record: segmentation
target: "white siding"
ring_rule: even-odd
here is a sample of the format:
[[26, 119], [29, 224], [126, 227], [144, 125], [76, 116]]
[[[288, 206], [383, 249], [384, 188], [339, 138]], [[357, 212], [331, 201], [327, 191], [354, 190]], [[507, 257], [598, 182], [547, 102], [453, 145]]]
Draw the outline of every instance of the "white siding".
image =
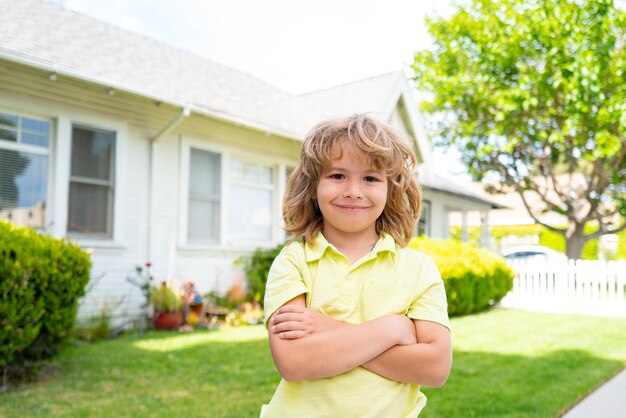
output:
[[[184, 140], [191, 139], [196, 142], [223, 149], [232, 154], [243, 153], [272, 163], [283, 174], [285, 165], [294, 165], [298, 157], [299, 144], [292, 140], [277, 137], [194, 114], [185, 119], [171, 132], [158, 139], [153, 148], [154, 194], [150, 196], [150, 139], [179, 115], [180, 109], [121, 92], [108, 93], [106, 87], [61, 77], [51, 82], [45, 72], [0, 60], [0, 109], [39, 115], [53, 121], [55, 134], [52, 142], [49, 217], [49, 233], [62, 238], [66, 231], [71, 125], [77, 122], [115, 131], [117, 135], [114, 236], [113, 241], [81, 241], [80, 245], [92, 251], [92, 275], [94, 286], [82, 302], [80, 314], [85, 317], [97, 314], [103, 305], [120, 305], [113, 313], [126, 316], [138, 313], [142, 300], [139, 290], [127, 281], [127, 276], [134, 276], [135, 266], [150, 261], [156, 281], [192, 279], [201, 293], [211, 290], [226, 291], [234, 280], [243, 280], [242, 273], [233, 264], [234, 259], [249, 253], [251, 248], [188, 248], [180, 241], [181, 189], [185, 184], [181, 182], [181, 160]], [[277, 208], [284, 188], [284, 180], [280, 180], [276, 198]], [[282, 242], [282, 233], [275, 227], [273, 244]]]

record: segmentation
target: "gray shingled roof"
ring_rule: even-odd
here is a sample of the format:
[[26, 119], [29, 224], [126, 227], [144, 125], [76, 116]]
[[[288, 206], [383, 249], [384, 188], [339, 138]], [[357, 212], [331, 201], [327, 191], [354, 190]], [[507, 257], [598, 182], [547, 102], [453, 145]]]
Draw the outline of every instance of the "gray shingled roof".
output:
[[252, 76], [149, 38], [133, 33], [41, 0], [0, 0], [0, 57], [56, 71], [65, 74], [182, 106], [189, 105], [196, 111], [294, 138], [301, 138], [319, 119], [368, 112], [384, 116], [400, 82], [405, 82], [403, 73], [399, 71], [297, 96], [293, 96]]
[[487, 197], [484, 197], [475, 193], [468, 187], [454, 182], [432, 171], [420, 170], [419, 181], [424, 189], [430, 189], [456, 196], [461, 196], [472, 201], [488, 205], [493, 209], [507, 208], [507, 207]]
[[311, 126], [320, 120], [329, 118], [342, 117], [357, 113], [371, 113], [375, 116], [387, 118], [388, 116], [390, 101], [394, 99], [397, 100], [396, 94], [400, 83], [406, 83], [406, 77], [402, 71], [396, 71], [361, 80], [296, 96], [291, 99], [290, 103], [299, 108], [308, 110], [305, 116]]
[[78, 77], [114, 86], [168, 102], [192, 105], [197, 111], [224, 117], [291, 136], [300, 136], [304, 126], [303, 117], [287, 103], [290, 95], [254, 77], [162, 43], [99, 21], [41, 0], [0, 0], [0, 57], [55, 68], [61, 73], [68, 72]]

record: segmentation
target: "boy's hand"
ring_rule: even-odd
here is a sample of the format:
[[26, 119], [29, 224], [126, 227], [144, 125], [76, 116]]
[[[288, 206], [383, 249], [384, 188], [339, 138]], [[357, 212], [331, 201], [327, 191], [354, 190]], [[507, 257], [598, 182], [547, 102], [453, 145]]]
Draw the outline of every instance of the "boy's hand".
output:
[[411, 345], [417, 343], [416, 329], [413, 320], [403, 315], [389, 315], [389, 316], [393, 322], [394, 329], [396, 330], [399, 339], [397, 345]]
[[277, 310], [272, 317], [270, 321], [270, 332], [277, 334], [282, 339], [295, 339], [302, 338], [308, 335], [326, 331], [348, 325], [339, 321], [333, 319], [319, 312], [301, 306], [293, 305], [285, 305]]

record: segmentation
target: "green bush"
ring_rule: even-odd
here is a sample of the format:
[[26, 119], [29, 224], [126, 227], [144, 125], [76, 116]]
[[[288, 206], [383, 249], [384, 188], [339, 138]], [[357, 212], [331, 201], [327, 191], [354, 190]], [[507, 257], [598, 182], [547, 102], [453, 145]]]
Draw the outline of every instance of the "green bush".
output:
[[438, 267], [445, 285], [448, 301], [448, 311], [451, 316], [471, 313], [483, 310], [499, 302], [512, 288], [514, 273], [506, 264], [502, 258], [486, 250], [478, 248], [452, 240], [435, 240], [427, 238], [414, 238], [408, 246], [431, 257]]
[[3, 384], [10, 380], [24, 376], [26, 372], [33, 371], [44, 361], [56, 355], [63, 344], [72, 338], [78, 306], [78, 298], [83, 295], [89, 279], [91, 264], [89, 256], [77, 246], [68, 242], [39, 234], [31, 229], [19, 227], [7, 222], [0, 222], [0, 308], [0, 367], [3, 372]]
[[278, 246], [268, 249], [256, 249], [251, 256], [242, 256], [236, 260], [236, 264], [243, 265], [244, 273], [246, 277], [247, 285], [247, 296], [250, 301], [258, 302], [263, 307], [267, 277], [272, 263], [285, 245], [280, 243]]

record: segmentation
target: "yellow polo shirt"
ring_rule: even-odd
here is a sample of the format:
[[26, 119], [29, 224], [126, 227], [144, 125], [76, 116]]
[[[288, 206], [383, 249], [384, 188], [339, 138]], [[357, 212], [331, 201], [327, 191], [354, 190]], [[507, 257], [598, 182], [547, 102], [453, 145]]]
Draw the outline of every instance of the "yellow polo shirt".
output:
[[[265, 324], [277, 309], [296, 296], [305, 294], [307, 307], [325, 314], [337, 320], [353, 324], [358, 324], [389, 314], [402, 314], [414, 319], [433, 321], [449, 327], [445, 289], [437, 267], [429, 257], [412, 249], [399, 247], [390, 235], [383, 234], [371, 251], [353, 264], [319, 233], [312, 246], [299, 241], [286, 246], [276, 258], [269, 272], [265, 297]], [[261, 415], [263, 418], [284, 417], [399, 417], [416, 417], [427, 402], [418, 385], [392, 381], [360, 367], [340, 375], [322, 379], [297, 382], [288, 382], [282, 379], [269, 405], [265, 405]]]

